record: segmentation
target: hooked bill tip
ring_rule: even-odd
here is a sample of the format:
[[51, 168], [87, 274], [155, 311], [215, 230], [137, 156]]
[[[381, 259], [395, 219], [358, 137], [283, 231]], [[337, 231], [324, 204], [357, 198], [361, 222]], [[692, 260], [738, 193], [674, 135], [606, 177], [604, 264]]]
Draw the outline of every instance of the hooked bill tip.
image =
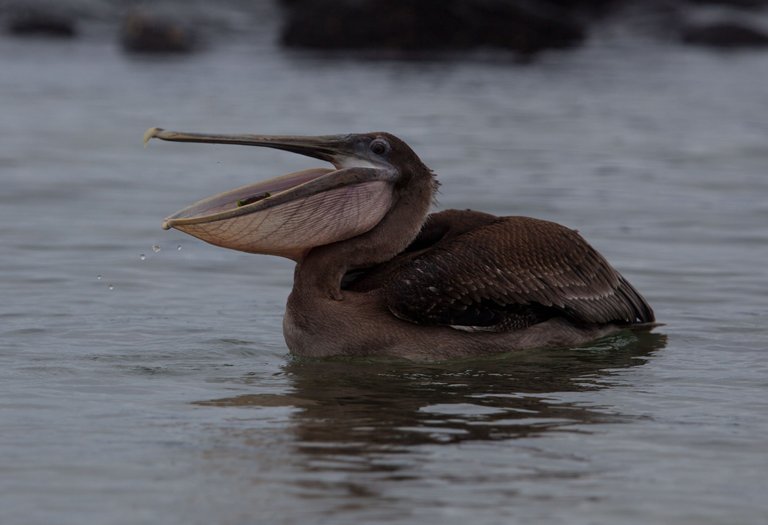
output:
[[161, 128], [156, 127], [152, 127], [145, 132], [143, 136], [143, 143], [146, 148], [148, 142], [153, 138], [157, 137], [160, 132], [165, 131]]

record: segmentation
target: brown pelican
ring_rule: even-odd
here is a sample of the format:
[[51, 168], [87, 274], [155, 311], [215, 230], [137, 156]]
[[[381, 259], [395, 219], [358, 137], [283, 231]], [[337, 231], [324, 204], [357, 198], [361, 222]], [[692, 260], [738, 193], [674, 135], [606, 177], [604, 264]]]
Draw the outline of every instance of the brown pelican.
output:
[[404, 141], [384, 132], [316, 137], [206, 134], [165, 131], [154, 127], [145, 133], [145, 143], [152, 137], [168, 141], [235, 144], [278, 148], [330, 162], [336, 169], [316, 168], [286, 175], [207, 198], [165, 219], [164, 228], [175, 228], [216, 245], [246, 252], [283, 256], [296, 261], [294, 281], [282, 327], [289, 351], [301, 356], [380, 355], [424, 360], [474, 356], [530, 348], [579, 345], [629, 327], [652, 327], [655, 314], [641, 295], [577, 232], [553, 222], [518, 216], [500, 217], [474, 211], [449, 210], [428, 215], [437, 186], [436, 177]]

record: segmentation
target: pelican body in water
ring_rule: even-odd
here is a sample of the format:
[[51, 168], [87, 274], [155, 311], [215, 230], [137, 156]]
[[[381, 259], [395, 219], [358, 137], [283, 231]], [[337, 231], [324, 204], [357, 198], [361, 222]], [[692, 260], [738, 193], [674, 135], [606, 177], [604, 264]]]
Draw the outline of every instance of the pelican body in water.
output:
[[330, 162], [336, 169], [319, 168], [300, 171], [210, 197], [167, 218], [162, 226], [177, 229], [213, 244], [246, 252], [284, 256], [296, 262], [293, 288], [288, 300], [283, 327], [286, 344], [295, 355], [319, 357], [342, 355], [391, 356], [420, 360], [459, 358], [531, 348], [579, 345], [624, 329], [654, 326], [654, 313], [646, 301], [608, 262], [575, 231], [548, 221], [516, 216], [501, 217], [470, 210], [451, 210], [428, 214], [438, 185], [434, 175], [405, 142], [384, 132], [317, 137], [203, 134], [175, 132], [152, 128], [144, 136], [168, 141], [252, 145], [290, 151]]

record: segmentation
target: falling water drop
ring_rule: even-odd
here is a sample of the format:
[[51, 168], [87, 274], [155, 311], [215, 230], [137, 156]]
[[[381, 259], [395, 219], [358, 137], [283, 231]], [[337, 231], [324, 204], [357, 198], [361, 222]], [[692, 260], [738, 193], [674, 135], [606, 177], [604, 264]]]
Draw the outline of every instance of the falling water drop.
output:
[[96, 279], [99, 281], [103, 280], [102, 279], [102, 275], [100, 274], [96, 276]]
[[140, 260], [144, 261], [146, 259], [146, 255], [142, 253], [142, 255], [141, 253], [139, 257], [140, 259]]
[[161, 251], [161, 247], [158, 245], [156, 244], [152, 246], [152, 249], [154, 253], [157, 253]]
[[114, 288], [115, 288], [113, 284], [109, 284], [108, 287], [109, 290], [114, 290]]
[[178, 244], [180, 245], [177, 245], [177, 251], [181, 251], [182, 249], [182, 245]]

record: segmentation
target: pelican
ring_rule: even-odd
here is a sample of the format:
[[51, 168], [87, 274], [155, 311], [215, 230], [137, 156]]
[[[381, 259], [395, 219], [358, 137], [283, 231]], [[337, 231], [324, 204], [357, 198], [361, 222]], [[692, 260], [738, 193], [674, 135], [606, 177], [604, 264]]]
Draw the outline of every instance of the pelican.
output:
[[450, 210], [429, 214], [438, 184], [434, 174], [404, 141], [386, 132], [324, 136], [290, 136], [206, 134], [168, 131], [151, 127], [143, 138], [180, 142], [234, 144], [276, 148], [328, 161], [334, 168], [307, 169], [222, 193], [198, 202], [165, 219], [163, 228], [174, 228], [215, 245], [245, 252], [283, 256], [296, 262], [293, 284], [282, 327], [287, 347], [294, 355], [316, 357], [347, 355], [399, 357], [414, 360], [439, 360], [470, 357], [525, 349], [581, 345], [622, 330], [653, 327], [654, 312], [638, 291], [574, 230], [549, 221], [519, 216], [498, 216], [471, 210]]

